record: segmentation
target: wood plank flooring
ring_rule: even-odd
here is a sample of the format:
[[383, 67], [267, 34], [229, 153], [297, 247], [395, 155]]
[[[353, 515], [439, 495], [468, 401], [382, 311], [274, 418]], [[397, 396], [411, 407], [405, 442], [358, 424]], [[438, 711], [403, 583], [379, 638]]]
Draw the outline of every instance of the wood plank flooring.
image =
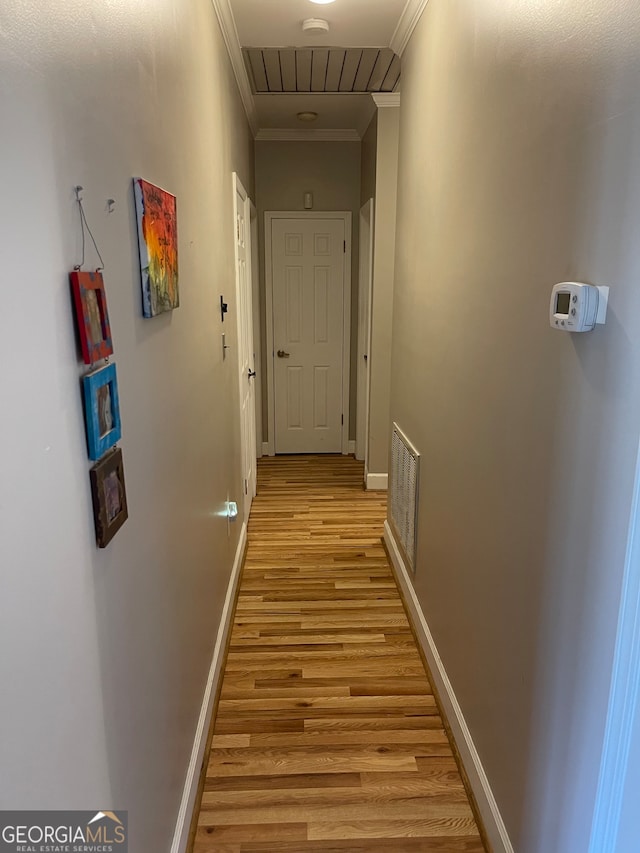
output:
[[247, 552], [216, 720], [193, 853], [333, 853], [398, 853], [424, 851], [481, 853], [484, 849], [381, 540], [387, 493], [362, 491], [363, 465], [348, 457], [298, 457], [263, 458], [258, 466], [258, 493], [250, 517]]

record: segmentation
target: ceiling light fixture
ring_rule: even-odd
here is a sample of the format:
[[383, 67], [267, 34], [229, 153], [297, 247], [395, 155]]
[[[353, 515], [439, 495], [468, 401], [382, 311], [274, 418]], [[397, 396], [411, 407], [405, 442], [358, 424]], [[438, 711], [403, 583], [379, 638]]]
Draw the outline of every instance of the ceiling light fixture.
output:
[[318, 117], [318, 113], [313, 111], [302, 111], [297, 113], [297, 117], [299, 121], [306, 122], [311, 122], [315, 121]]
[[302, 31], [309, 34], [321, 34], [329, 32], [329, 24], [326, 20], [313, 18], [309, 18], [302, 22]]
[[324, 5], [329, 4], [333, 2], [335, 2], [335, 0], [309, 0], [312, 2], [319, 5]]

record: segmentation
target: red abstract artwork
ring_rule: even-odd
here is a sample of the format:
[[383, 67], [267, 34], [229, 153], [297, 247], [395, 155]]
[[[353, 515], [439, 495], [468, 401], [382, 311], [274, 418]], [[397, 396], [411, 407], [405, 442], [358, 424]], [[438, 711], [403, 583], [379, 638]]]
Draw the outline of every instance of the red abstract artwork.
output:
[[135, 178], [134, 182], [143, 296], [143, 316], [149, 318], [166, 311], [170, 311], [179, 306], [176, 197], [140, 178]]

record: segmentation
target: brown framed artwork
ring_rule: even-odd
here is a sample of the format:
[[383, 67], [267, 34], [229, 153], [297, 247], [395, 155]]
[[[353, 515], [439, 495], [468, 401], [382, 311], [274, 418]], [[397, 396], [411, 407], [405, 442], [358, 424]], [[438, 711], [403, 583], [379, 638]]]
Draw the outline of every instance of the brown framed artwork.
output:
[[100, 548], [105, 548], [128, 518], [128, 511], [125, 484], [122, 452], [120, 448], [116, 448], [91, 469], [90, 473], [97, 543]]

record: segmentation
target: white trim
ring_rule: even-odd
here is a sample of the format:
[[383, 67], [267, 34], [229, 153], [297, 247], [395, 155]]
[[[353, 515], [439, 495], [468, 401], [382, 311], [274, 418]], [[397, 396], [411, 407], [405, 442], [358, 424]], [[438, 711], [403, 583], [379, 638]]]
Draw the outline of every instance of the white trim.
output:
[[258, 214], [256, 206], [250, 198], [251, 273], [252, 280], [253, 342], [255, 379], [256, 447], [256, 452], [259, 457], [263, 455], [262, 450], [263, 443], [262, 436], [262, 387], [263, 375], [261, 355], [261, 329], [260, 296], [259, 255], [259, 239]]
[[349, 440], [348, 445], [348, 454], [351, 455], [355, 455], [355, 452], [356, 444], [355, 440]]
[[588, 853], [615, 853], [616, 849], [634, 724], [640, 714], [640, 534], [640, 450], [637, 460], [624, 572], [608, 712], [590, 844]]
[[342, 401], [343, 421], [341, 435], [341, 453], [347, 456], [349, 452], [350, 366], [350, 343], [352, 274], [351, 267], [352, 237], [352, 213], [348, 211], [266, 211], [265, 216], [265, 273], [266, 319], [267, 387], [268, 395], [269, 455], [275, 455], [275, 386], [274, 373], [273, 308], [272, 245], [272, 222], [277, 219], [335, 219], [344, 221], [344, 230], [346, 245], [344, 258], [343, 293], [343, 387]]
[[346, 250], [344, 254], [343, 299], [343, 367], [342, 371], [343, 385], [343, 391], [342, 410], [343, 414], [342, 433], [342, 455], [348, 455], [349, 451], [350, 416], [351, 338], [351, 310], [352, 288], [352, 212], [346, 212], [342, 214], [345, 221], [344, 237], [346, 244]]
[[[358, 287], [358, 329], [356, 378], [357, 388], [356, 415], [356, 458], [365, 462], [365, 469], [368, 469], [368, 455], [370, 420], [370, 368], [372, 303], [373, 291], [373, 276], [375, 216], [375, 201], [371, 197], [361, 208], [359, 214], [359, 245], [360, 249]], [[364, 240], [368, 235], [368, 241], [366, 246]], [[363, 312], [364, 304], [367, 310]]]
[[384, 473], [367, 473], [365, 481], [367, 490], [388, 490], [388, 474]]
[[233, 605], [240, 576], [247, 536], [247, 528], [244, 522], [241, 530], [233, 566], [222, 611], [221, 618], [196, 730], [171, 848], [171, 853], [186, 853], [192, 815], [199, 786], [201, 766], [203, 762], [217, 689], [222, 673], [224, 653], [233, 618]]
[[392, 93], [372, 93], [372, 97], [375, 103], [378, 108], [399, 108], [401, 104], [401, 96], [400, 92], [394, 92]]
[[258, 129], [258, 117], [251, 86], [244, 61], [242, 51], [235, 21], [229, 0], [211, 0], [214, 9], [217, 17], [230, 60], [248, 122], [254, 137]]
[[271, 447], [269, 442], [268, 441], [266, 442], [262, 442], [262, 455], [265, 456], [271, 456], [275, 455], [273, 451], [272, 453]]
[[[248, 325], [252, 328], [253, 323], [252, 308], [247, 317], [241, 316], [241, 306], [243, 302], [240, 295], [241, 287], [239, 272], [239, 251], [237, 230], [239, 213], [238, 196], [240, 196], [243, 205], [245, 251], [245, 267], [248, 286], [245, 296], [249, 300], [253, 297], [251, 236], [250, 209], [251, 200], [237, 173], [232, 172], [233, 194], [233, 221], [235, 272], [235, 300], [238, 382], [238, 406], [241, 455], [242, 465], [241, 480], [244, 484], [243, 495], [243, 519], [248, 521], [252, 500], [256, 493], [257, 485], [257, 448], [255, 444], [255, 435], [245, 435], [245, 425], [242, 418], [242, 404], [243, 392], [248, 380], [243, 370], [243, 362], [242, 346], [249, 344], [244, 339], [243, 329]], [[254, 385], [253, 389], [253, 415], [250, 429], [255, 430], [256, 411], [255, 410], [256, 390]], [[247, 470], [252, 470], [251, 483], [246, 478]], [[255, 452], [256, 457], [249, 462], [249, 454]], [[253, 356], [253, 341], [251, 341], [251, 353]], [[255, 364], [251, 367], [250, 361], [249, 368], [255, 370]]]
[[358, 132], [353, 129], [308, 129], [284, 128], [282, 129], [259, 129], [255, 137], [256, 141], [303, 141], [310, 142], [314, 141], [331, 142], [360, 142], [361, 138]]
[[267, 401], [267, 418], [268, 432], [267, 451], [265, 455], [275, 456], [275, 384], [274, 373], [273, 306], [272, 257], [272, 227], [269, 215], [265, 213], [265, 241], [264, 245], [265, 259], [265, 299], [266, 353]]
[[390, 42], [390, 47], [397, 55], [401, 57], [426, 7], [428, 0], [408, 0]]
[[384, 540], [388, 549], [397, 583], [402, 590], [416, 634], [425, 655], [448, 722], [454, 737], [459, 754], [475, 798], [490, 843], [494, 853], [515, 853], [469, 730], [440, 656], [389, 524], [385, 520], [384, 529]]

